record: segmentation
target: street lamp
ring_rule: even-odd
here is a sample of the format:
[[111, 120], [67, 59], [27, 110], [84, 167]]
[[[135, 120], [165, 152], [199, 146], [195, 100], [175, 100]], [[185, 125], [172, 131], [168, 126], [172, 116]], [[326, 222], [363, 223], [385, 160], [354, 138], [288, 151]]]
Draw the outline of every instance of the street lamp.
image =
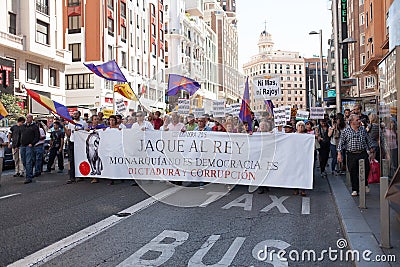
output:
[[[320, 29], [319, 32], [313, 31], [312, 31], [308, 34], [311, 35], [319, 34], [320, 38], [320, 73], [320, 89], [323, 90], [323, 83], [324, 85], [323, 76], [323, 58], [322, 49], [323, 51], [322, 44], [322, 29]], [[319, 100], [322, 107], [322, 102], [320, 98]], [[316, 72], [318, 72], [317, 67], [316, 68]], [[323, 92], [322, 90], [321, 95], [322, 97]], [[317, 91], [317, 97], [318, 95], [318, 89]]]

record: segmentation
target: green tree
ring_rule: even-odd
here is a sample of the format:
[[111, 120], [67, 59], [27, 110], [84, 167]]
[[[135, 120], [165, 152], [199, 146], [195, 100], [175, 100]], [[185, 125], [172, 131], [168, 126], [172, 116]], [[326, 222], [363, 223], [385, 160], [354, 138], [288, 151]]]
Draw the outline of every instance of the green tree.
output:
[[9, 94], [4, 93], [0, 94], [0, 100], [3, 104], [9, 114], [9, 117], [16, 118], [21, 117], [19, 116], [24, 116], [26, 112], [27, 111], [23, 109], [16, 103], [21, 101], [21, 99], [15, 96], [10, 94]]

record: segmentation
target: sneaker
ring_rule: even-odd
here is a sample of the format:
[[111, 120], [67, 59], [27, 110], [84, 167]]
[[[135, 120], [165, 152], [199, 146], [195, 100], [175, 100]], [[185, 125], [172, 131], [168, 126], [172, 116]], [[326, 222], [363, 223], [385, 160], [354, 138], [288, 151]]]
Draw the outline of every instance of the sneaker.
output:
[[200, 183], [199, 188], [199, 189], [203, 190], [204, 188], [204, 183]]
[[98, 183], [99, 182], [98, 179], [94, 178], [91, 180], [91, 184]]
[[358, 192], [357, 191], [353, 191], [351, 194], [351, 196], [358, 196]]
[[16, 173], [12, 176], [15, 177], [19, 177], [20, 175], [20, 173]]
[[75, 183], [77, 181], [73, 180], [69, 179], [69, 181], [68, 179], [66, 183], [69, 184]]
[[368, 192], [369, 194], [370, 190], [369, 186], [366, 186], [365, 191], [367, 194]]
[[24, 173], [20, 173], [19, 176], [20, 177], [24, 177], [25, 176]]
[[28, 179], [24, 181], [24, 184], [27, 184], [32, 183], [32, 180], [30, 179]]

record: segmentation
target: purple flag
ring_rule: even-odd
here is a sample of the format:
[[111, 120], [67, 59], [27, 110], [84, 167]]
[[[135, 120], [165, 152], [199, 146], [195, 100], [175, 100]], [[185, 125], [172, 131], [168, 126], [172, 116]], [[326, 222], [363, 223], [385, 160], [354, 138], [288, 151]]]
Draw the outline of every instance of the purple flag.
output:
[[245, 86], [244, 93], [240, 110], [239, 117], [240, 118], [242, 122], [247, 122], [248, 124], [248, 131], [251, 132], [252, 132], [252, 124], [251, 113], [250, 104], [249, 89], [248, 78], [247, 76]]
[[273, 112], [274, 106], [272, 101], [270, 100], [265, 100], [266, 107], [266, 111], [270, 113], [271, 115], [275, 114]]
[[124, 75], [121, 71], [118, 65], [115, 60], [113, 60], [99, 65], [95, 65], [92, 63], [83, 63], [86, 67], [98, 76], [108, 80], [123, 82], [127, 82], [127, 80]]
[[180, 75], [174, 74], [169, 74], [168, 88], [167, 93], [168, 96], [176, 95], [180, 89], [188, 92], [191, 96], [192, 95], [201, 87], [199, 83], [198, 82], [194, 80]]

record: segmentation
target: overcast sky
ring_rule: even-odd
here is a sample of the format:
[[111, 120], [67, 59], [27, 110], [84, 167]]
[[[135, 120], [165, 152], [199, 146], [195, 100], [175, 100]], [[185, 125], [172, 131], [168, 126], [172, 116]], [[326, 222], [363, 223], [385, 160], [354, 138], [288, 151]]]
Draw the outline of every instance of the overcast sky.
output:
[[267, 21], [266, 29], [272, 36], [275, 50], [284, 50], [297, 52], [306, 57], [319, 56], [319, 35], [309, 35], [310, 31], [318, 31], [322, 28], [323, 44], [323, 55], [326, 56], [328, 47], [327, 42], [331, 34], [331, 16], [330, 5], [327, 0], [280, 0], [276, 1], [270, 0], [236, 0], [238, 24], [239, 48], [239, 69], [241, 69], [243, 64], [250, 60], [251, 56], [258, 54], [257, 42], [261, 32], [264, 30], [265, 26], [264, 22]]

